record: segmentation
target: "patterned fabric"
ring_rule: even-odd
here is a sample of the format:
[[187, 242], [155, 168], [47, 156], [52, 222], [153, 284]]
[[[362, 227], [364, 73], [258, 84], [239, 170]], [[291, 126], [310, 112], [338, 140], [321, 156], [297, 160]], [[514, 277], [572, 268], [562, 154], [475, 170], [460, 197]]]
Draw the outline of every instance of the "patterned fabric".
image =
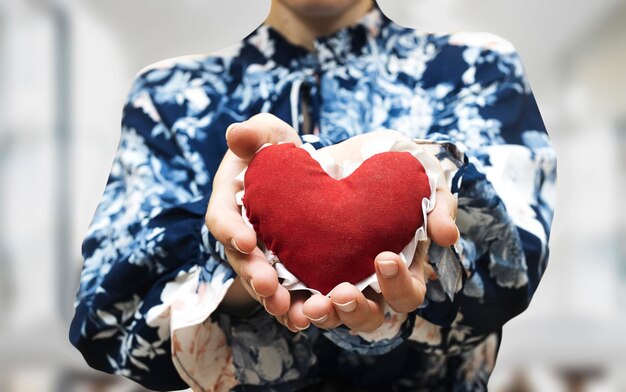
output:
[[[316, 41], [314, 52], [292, 44], [273, 29], [263, 24], [238, 45], [212, 55], [176, 58], [149, 67], [138, 75], [124, 107], [121, 140], [101, 202], [83, 244], [84, 263], [69, 337], [92, 367], [128, 377], [154, 390], [191, 388], [208, 391], [247, 390], [368, 390], [484, 390], [497, 353], [502, 325], [527, 307], [546, 266], [555, 187], [556, 159], [518, 56], [510, 44], [497, 36], [480, 33], [441, 35], [418, 32], [392, 23], [375, 7], [361, 21], [328, 37]], [[318, 148], [379, 128], [395, 129], [411, 137], [439, 143], [438, 158], [457, 163], [450, 186], [458, 196], [461, 238], [454, 248], [429, 247], [429, 260], [439, 278], [428, 282], [427, 301], [411, 315], [389, 313], [384, 326], [373, 334], [354, 334], [343, 327], [324, 332], [313, 327], [294, 335], [262, 310], [247, 318], [225, 315], [218, 307], [235, 274], [221, 256], [221, 247], [204, 228], [204, 217], [214, 174], [227, 147], [223, 136], [228, 125], [262, 112], [270, 112], [289, 123]], [[304, 106], [313, 125], [311, 134], [305, 135]]]

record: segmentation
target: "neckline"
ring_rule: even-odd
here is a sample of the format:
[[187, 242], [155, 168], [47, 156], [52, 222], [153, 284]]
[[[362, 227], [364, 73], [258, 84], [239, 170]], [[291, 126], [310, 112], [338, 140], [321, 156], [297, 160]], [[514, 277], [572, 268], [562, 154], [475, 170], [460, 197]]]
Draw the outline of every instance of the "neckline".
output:
[[392, 23], [381, 11], [378, 5], [374, 2], [371, 10], [354, 24], [338, 30], [330, 35], [315, 39], [313, 51], [291, 42], [278, 31], [265, 23], [261, 25], [245, 38], [244, 41], [256, 48], [267, 59], [289, 68], [314, 67], [324, 68], [330, 65], [343, 64], [351, 58], [361, 55], [366, 47], [369, 40], [377, 37], [385, 25]]

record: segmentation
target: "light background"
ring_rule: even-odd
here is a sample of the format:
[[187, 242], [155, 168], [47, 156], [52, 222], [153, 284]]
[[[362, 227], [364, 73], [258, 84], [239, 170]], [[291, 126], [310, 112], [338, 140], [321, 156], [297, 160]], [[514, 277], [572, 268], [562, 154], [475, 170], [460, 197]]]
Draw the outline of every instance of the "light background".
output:
[[[94, 386], [117, 391], [139, 390], [133, 383], [114, 380], [87, 369], [78, 352], [68, 344], [67, 329], [80, 267], [80, 243], [102, 193], [118, 140], [122, 104], [135, 74], [147, 64], [173, 56], [210, 52], [235, 43], [261, 23], [269, 9], [270, 0], [0, 0], [0, 392], [96, 390]], [[509, 39], [519, 51], [557, 153], [559, 177], [557, 211], [551, 240], [552, 254], [549, 266], [529, 310], [506, 325], [500, 355], [490, 386], [493, 391], [508, 391], [514, 385], [528, 391], [573, 391], [584, 382], [589, 391], [626, 391], [626, 215], [623, 205], [626, 177], [626, 0], [379, 0], [382, 11], [399, 24], [432, 31], [489, 31]]]

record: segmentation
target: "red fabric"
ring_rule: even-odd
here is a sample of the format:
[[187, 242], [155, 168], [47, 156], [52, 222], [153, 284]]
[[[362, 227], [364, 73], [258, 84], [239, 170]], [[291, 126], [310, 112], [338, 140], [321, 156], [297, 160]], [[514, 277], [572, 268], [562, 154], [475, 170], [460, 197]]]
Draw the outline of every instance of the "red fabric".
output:
[[243, 201], [248, 217], [260, 239], [278, 257], [288, 270], [309, 287], [326, 294], [341, 282], [357, 283], [374, 273], [374, 259], [382, 251], [400, 252], [413, 238], [417, 229], [423, 224], [422, 199], [431, 195], [428, 178], [421, 163], [408, 152], [388, 152], [375, 155], [363, 162], [355, 172], [341, 180], [332, 179], [306, 151], [291, 144], [280, 144], [263, 148], [251, 161], [244, 177], [245, 195]]

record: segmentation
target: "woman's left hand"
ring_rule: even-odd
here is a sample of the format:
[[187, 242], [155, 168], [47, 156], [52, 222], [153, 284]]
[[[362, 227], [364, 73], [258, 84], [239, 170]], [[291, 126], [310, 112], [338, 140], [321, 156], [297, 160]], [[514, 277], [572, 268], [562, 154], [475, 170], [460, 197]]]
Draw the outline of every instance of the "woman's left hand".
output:
[[[421, 241], [418, 245], [413, 261], [409, 267], [402, 261], [398, 254], [384, 251], [375, 258], [375, 268], [381, 291], [379, 295], [369, 288], [362, 292], [350, 283], [342, 283], [333, 289], [329, 297], [317, 294], [308, 298], [304, 295], [293, 298], [291, 307], [287, 315], [288, 321], [299, 329], [304, 329], [311, 323], [318, 327], [328, 329], [343, 324], [357, 332], [370, 332], [381, 326], [384, 320], [384, 301], [395, 311], [401, 313], [408, 313], [414, 311], [423, 303], [426, 291], [425, 275], [430, 278], [434, 278], [434, 274], [426, 259], [429, 242]], [[436, 205], [428, 215], [428, 238], [441, 246], [452, 246], [460, 236], [455, 222], [457, 202], [449, 190], [440, 185], [436, 190]], [[344, 142], [325, 148], [339, 164], [346, 160], [360, 160], [360, 146], [365, 142], [382, 138], [402, 138], [401, 133], [390, 131], [378, 131], [354, 137]], [[442, 168], [439, 175], [443, 176]]]

